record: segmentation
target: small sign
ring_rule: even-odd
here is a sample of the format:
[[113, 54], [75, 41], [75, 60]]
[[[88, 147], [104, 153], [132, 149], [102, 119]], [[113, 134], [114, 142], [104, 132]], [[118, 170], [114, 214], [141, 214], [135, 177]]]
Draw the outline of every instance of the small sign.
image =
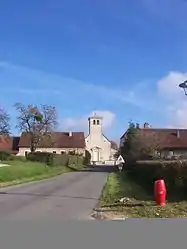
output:
[[125, 162], [122, 156], [120, 155], [116, 161], [116, 165], [117, 163], [118, 165], [122, 163], [126, 163]]

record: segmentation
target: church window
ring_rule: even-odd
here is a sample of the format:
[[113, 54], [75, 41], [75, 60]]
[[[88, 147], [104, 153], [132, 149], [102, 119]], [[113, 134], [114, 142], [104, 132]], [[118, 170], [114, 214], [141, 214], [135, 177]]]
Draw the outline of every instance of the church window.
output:
[[99, 125], [99, 120], [97, 120], [97, 125]]
[[95, 125], [96, 124], [96, 120], [93, 120], [93, 124]]

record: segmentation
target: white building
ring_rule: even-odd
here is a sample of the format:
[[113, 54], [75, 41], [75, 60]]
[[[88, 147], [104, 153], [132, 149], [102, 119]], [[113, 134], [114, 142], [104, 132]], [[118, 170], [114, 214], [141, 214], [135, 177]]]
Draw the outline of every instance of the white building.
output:
[[114, 155], [117, 151], [117, 144], [112, 141], [111, 141], [103, 134], [102, 130], [103, 118], [96, 115], [93, 116], [88, 118], [89, 128], [89, 133], [85, 138], [86, 149], [91, 155], [91, 162], [93, 162], [99, 164], [103, 163], [107, 164], [113, 164], [114, 160]]

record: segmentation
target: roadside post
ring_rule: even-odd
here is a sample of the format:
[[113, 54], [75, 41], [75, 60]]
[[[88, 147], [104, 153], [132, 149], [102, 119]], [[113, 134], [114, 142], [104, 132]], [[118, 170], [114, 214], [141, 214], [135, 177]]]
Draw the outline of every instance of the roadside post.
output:
[[165, 206], [166, 204], [166, 196], [167, 192], [165, 183], [163, 179], [155, 181], [154, 188], [155, 200], [157, 204], [157, 205], [161, 206]]
[[116, 163], [115, 163], [117, 166], [119, 171], [122, 172], [123, 167], [123, 163], [125, 163], [125, 161], [121, 155], [120, 155], [116, 161]]

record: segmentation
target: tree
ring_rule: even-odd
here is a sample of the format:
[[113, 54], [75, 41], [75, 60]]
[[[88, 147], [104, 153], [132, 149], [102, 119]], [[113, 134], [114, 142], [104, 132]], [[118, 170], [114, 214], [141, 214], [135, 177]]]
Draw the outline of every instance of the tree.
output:
[[140, 129], [138, 124], [134, 124], [133, 122], [129, 122], [129, 127], [126, 133], [126, 138], [123, 147], [121, 148], [121, 152], [125, 159], [130, 161], [134, 160], [145, 159], [154, 156], [155, 152], [160, 150], [159, 149], [159, 142], [156, 136], [151, 130], [148, 132], [144, 132], [144, 129]]
[[42, 141], [43, 144], [49, 145], [49, 143], [52, 143], [51, 134], [56, 129], [57, 125], [57, 115], [55, 107], [48, 105], [41, 105], [40, 109], [36, 106], [32, 105], [28, 105], [26, 106], [21, 103], [17, 103], [16, 102], [15, 107], [18, 112], [18, 116], [17, 119], [18, 123], [16, 126], [21, 132], [26, 134], [30, 139], [30, 148], [31, 152], [34, 152]]
[[7, 136], [9, 136], [10, 132], [10, 117], [6, 111], [4, 109], [0, 108], [0, 135]]

